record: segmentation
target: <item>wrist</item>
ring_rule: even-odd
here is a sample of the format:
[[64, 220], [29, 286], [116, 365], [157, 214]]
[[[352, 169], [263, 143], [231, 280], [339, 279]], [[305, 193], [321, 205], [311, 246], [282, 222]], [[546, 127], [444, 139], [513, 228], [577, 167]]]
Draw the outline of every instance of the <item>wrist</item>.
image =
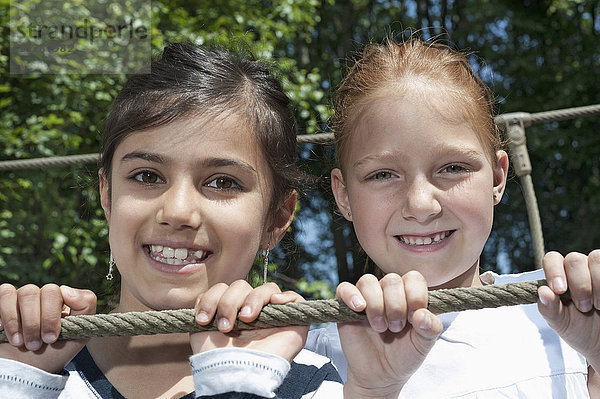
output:
[[385, 399], [397, 399], [402, 389], [403, 384], [394, 384], [383, 386], [366, 386], [355, 383], [350, 377], [343, 387], [344, 399], [366, 399], [370, 398]]

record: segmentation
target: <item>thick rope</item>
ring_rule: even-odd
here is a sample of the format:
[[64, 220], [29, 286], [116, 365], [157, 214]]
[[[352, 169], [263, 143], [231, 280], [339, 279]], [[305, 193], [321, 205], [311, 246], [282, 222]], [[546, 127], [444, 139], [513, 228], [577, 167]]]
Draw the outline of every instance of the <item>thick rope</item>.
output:
[[67, 166], [75, 164], [99, 162], [100, 158], [99, 154], [85, 154], [81, 155], [72, 155], [68, 156], [52, 157], [29, 159], [13, 160], [0, 162], [0, 171], [2, 171], [32, 169], [51, 167]]
[[[216, 330], [216, 321], [206, 326], [199, 326], [194, 320], [195, 313], [193, 309], [172, 310], [69, 316], [62, 319], [61, 331], [59, 339], [76, 339], [109, 336], [124, 336], [211, 331]], [[434, 290], [429, 292], [428, 309], [435, 314], [467, 310], [535, 303], [538, 298], [537, 288], [547, 283], [544, 279], [537, 281], [513, 283], [476, 287]], [[356, 313], [339, 300], [316, 300], [282, 305], [266, 305], [257, 319], [251, 323], [245, 323], [239, 320], [235, 322], [234, 330], [242, 330], [333, 322], [348, 322], [366, 320], [365, 312]], [[5, 333], [0, 331], [0, 343], [7, 342]]]
[[[34, 169], [48, 167], [65, 166], [74, 164], [98, 162], [100, 157], [98, 154], [85, 154], [79, 155], [66, 156], [4, 161], [0, 161], [0, 172], [5, 171], [13, 170]], [[519, 119], [527, 124], [540, 123], [565, 120], [591, 116], [600, 114], [600, 104], [596, 105], [586, 106], [530, 114], [528, 113], [520, 113]], [[333, 144], [334, 140], [333, 133], [320, 133], [318, 134], [307, 134], [297, 136], [297, 143]], [[507, 121], [511, 121], [515, 113], [510, 113], [506, 118], [503, 114], [495, 117], [496, 124], [504, 126]]]

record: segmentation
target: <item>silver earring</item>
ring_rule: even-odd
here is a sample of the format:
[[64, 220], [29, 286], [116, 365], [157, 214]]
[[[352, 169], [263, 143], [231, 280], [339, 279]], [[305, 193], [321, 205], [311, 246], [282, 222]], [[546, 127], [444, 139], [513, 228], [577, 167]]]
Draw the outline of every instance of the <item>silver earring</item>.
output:
[[268, 263], [268, 258], [270, 250], [268, 249], [263, 249], [262, 251], [262, 255], [264, 263], [263, 280], [263, 285], [267, 283]]
[[109, 281], [113, 279], [113, 273], [112, 275], [114, 265], [115, 265], [112, 253], [112, 250], [110, 253], [109, 267], [108, 274], [105, 276], [107, 281], [108, 279]]

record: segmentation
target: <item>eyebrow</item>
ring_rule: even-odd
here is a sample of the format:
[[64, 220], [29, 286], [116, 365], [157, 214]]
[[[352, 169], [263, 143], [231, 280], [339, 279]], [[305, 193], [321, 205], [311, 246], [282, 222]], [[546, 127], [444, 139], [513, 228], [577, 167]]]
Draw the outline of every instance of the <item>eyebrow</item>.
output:
[[228, 158], [219, 158], [216, 157], [212, 158], [208, 158], [203, 160], [199, 162], [199, 166], [204, 168], [227, 167], [234, 167], [243, 169], [248, 170], [252, 172], [257, 173], [255, 168], [251, 165], [245, 162], [236, 159]]
[[[245, 162], [231, 158], [223, 158], [213, 157], [211, 158], [204, 159], [197, 163], [197, 167], [204, 168], [233, 167], [242, 169], [257, 173], [255, 168], [251, 165]], [[169, 162], [169, 160], [161, 155], [160, 154], [134, 151], [125, 155], [121, 159], [122, 163], [134, 160], [142, 160], [160, 164], [165, 164]]]
[[389, 151], [385, 151], [385, 152], [374, 154], [368, 155], [362, 158], [355, 162], [352, 166], [354, 168], [361, 166], [363, 164], [373, 160], [391, 159], [400, 157], [401, 155], [400, 153]]
[[167, 161], [160, 155], [155, 153], [139, 152], [132, 152], [124, 155], [121, 159], [121, 163], [125, 162], [139, 159], [156, 163], [164, 164]]
[[[470, 148], [450, 146], [445, 146], [441, 144], [430, 157], [435, 158], [439, 158], [447, 153], [458, 154], [473, 160], [479, 160], [486, 157], [486, 155]], [[370, 161], [395, 159], [402, 158], [402, 154], [400, 152], [390, 151], [384, 151], [384, 152], [368, 155], [355, 162], [352, 167], [356, 168]]]

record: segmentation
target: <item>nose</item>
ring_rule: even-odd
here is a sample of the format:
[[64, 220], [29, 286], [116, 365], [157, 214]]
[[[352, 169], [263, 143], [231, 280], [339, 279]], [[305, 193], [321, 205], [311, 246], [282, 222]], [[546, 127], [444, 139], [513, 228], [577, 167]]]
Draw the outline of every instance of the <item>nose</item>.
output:
[[402, 210], [402, 215], [405, 219], [416, 221], [420, 223], [424, 223], [436, 217], [441, 213], [442, 207], [438, 195], [438, 188], [434, 185], [424, 176], [416, 176], [409, 184]]
[[167, 225], [176, 230], [187, 229], [198, 229], [201, 224], [201, 216], [198, 204], [200, 200], [195, 186], [192, 182], [181, 181], [173, 184], [165, 190], [161, 197], [161, 203], [156, 215], [157, 222], [162, 225]]

